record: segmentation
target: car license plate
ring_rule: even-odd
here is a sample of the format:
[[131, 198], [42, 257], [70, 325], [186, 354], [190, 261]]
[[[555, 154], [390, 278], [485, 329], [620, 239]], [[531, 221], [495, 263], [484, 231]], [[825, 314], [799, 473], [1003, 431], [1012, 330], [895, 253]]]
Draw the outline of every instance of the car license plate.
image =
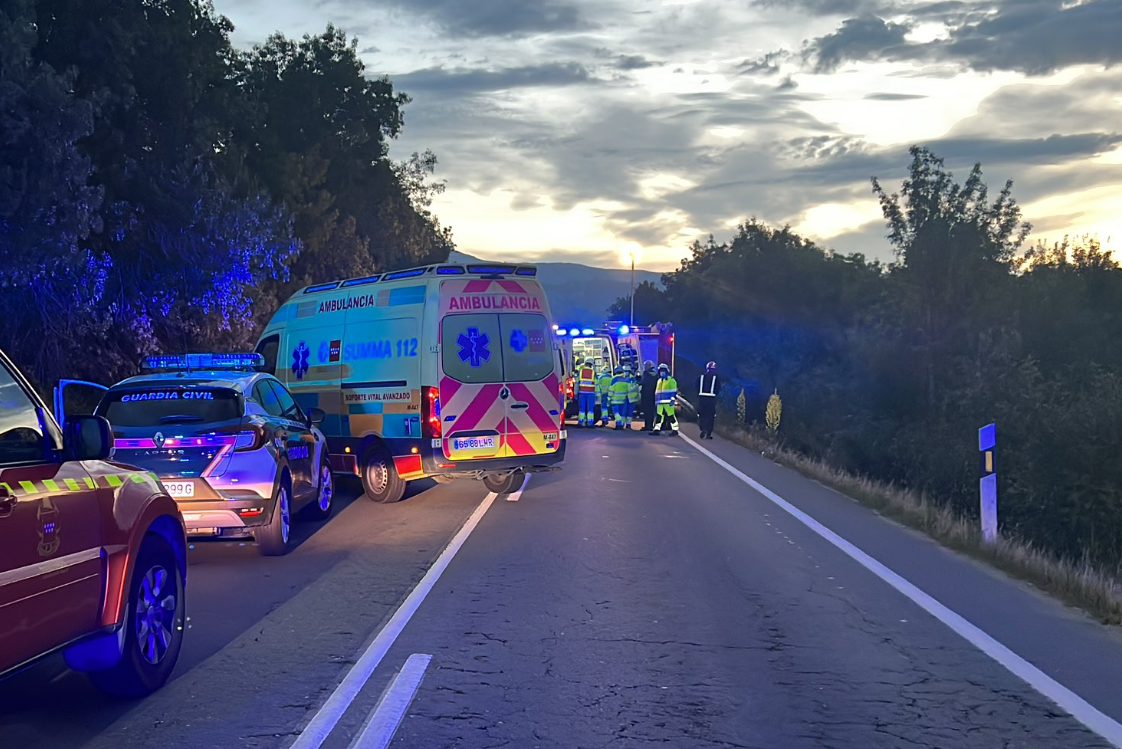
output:
[[193, 482], [185, 481], [164, 481], [163, 484], [169, 496], [174, 497], [193, 497], [195, 493], [195, 486]]
[[458, 438], [453, 440], [453, 446], [455, 450], [484, 449], [493, 449], [495, 446], [495, 438], [491, 436], [489, 437]]

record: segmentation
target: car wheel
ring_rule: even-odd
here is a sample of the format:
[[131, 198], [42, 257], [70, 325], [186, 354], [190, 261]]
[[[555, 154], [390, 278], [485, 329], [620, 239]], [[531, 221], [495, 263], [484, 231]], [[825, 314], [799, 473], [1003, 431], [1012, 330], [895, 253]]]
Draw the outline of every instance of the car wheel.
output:
[[361, 473], [364, 492], [370, 500], [381, 503], [392, 503], [403, 499], [407, 483], [398, 474], [391, 455], [384, 446], [374, 445], [363, 454]]
[[304, 511], [304, 515], [310, 520], [321, 521], [326, 520], [332, 513], [335, 490], [334, 474], [329, 463], [326, 458], [321, 463], [319, 474], [319, 486], [315, 501], [309, 504]]
[[119, 662], [112, 668], [90, 672], [89, 677], [97, 688], [112, 695], [133, 698], [146, 696], [164, 685], [174, 668], [182, 646], [185, 603], [184, 576], [172, 547], [163, 538], [149, 533], [142, 541], [128, 590], [123, 649]]
[[497, 494], [508, 494], [517, 490], [522, 484], [524, 480], [524, 474], [519, 471], [515, 471], [509, 474], [497, 475], [485, 475], [483, 481], [488, 490]]
[[287, 554], [290, 549], [292, 515], [290, 486], [287, 478], [282, 478], [275, 492], [273, 514], [269, 524], [256, 528], [255, 537], [261, 554], [265, 556], [281, 556]]

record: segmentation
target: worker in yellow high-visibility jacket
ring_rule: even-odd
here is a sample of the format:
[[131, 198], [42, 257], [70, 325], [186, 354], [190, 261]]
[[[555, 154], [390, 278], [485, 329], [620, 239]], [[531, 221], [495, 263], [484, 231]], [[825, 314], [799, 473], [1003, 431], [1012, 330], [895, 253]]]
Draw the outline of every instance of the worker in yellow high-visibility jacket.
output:
[[595, 370], [591, 361], [584, 361], [579, 364], [577, 372], [578, 422], [578, 426], [594, 426], [595, 412], [595, 407], [599, 398], [599, 389]]
[[630, 378], [623, 366], [617, 366], [610, 387], [610, 402], [615, 421], [615, 430], [630, 429], [631, 418], [629, 397], [631, 388]]
[[629, 422], [637, 419], [639, 406], [641, 398], [641, 386], [639, 377], [635, 371], [629, 372], [630, 382], [628, 397], [628, 403], [629, 413], [628, 411]]
[[657, 419], [651, 434], [658, 434], [664, 432], [671, 436], [678, 436], [679, 426], [676, 416], [677, 384], [675, 378], [670, 374], [668, 366], [664, 363], [659, 365], [658, 372], [659, 378], [655, 388], [656, 415]]
[[611, 418], [612, 413], [610, 395], [613, 378], [612, 372], [609, 364], [605, 364], [597, 380], [597, 384], [601, 408], [601, 419], [598, 425], [606, 427]]

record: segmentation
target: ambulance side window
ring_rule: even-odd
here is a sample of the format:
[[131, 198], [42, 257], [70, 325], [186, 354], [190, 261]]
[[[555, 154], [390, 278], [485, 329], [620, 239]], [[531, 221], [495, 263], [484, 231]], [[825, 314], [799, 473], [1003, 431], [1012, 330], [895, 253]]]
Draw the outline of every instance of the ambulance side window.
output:
[[264, 357], [265, 363], [259, 370], [269, 374], [276, 375], [276, 371], [280, 334], [274, 334], [262, 340], [258, 345], [256, 351]]

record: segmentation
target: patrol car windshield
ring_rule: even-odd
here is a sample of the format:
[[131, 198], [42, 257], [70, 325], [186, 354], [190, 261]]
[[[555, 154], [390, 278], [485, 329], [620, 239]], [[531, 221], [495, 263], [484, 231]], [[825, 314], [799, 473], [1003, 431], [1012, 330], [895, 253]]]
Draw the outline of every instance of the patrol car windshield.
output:
[[169, 387], [154, 383], [150, 386], [139, 385], [108, 392], [98, 406], [96, 413], [108, 419], [113, 426], [129, 427], [220, 422], [238, 419], [242, 416], [241, 398], [236, 390], [224, 388], [196, 387]]

